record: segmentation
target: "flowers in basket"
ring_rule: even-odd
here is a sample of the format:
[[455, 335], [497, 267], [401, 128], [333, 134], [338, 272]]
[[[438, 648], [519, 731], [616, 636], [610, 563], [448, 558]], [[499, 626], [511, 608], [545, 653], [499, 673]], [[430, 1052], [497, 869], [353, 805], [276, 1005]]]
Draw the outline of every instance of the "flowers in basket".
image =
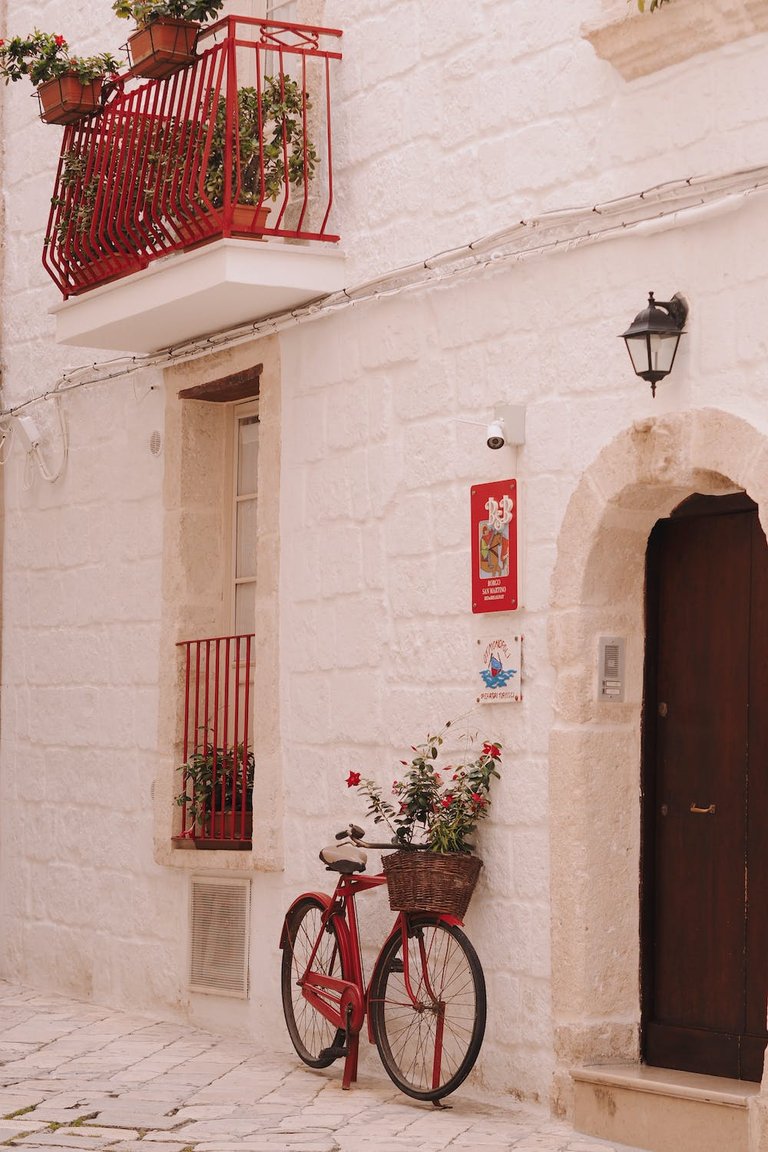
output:
[[405, 769], [401, 779], [395, 780], [392, 786], [394, 803], [385, 799], [381, 787], [372, 779], [362, 779], [360, 772], [350, 771], [346, 782], [348, 787], [355, 787], [368, 801], [367, 814], [373, 816], [375, 822], [385, 824], [393, 834], [393, 847], [406, 848], [421, 845], [436, 853], [470, 853], [473, 847], [469, 839], [474, 833], [479, 821], [487, 817], [490, 804], [490, 789], [493, 778], [499, 778], [498, 766], [501, 759], [501, 745], [497, 742], [483, 742], [478, 752], [474, 737], [467, 737], [465, 749], [454, 764], [438, 764], [440, 748], [451, 725], [450, 720], [439, 733], [427, 736], [425, 743], [412, 747], [414, 755], [410, 761], [400, 761]]

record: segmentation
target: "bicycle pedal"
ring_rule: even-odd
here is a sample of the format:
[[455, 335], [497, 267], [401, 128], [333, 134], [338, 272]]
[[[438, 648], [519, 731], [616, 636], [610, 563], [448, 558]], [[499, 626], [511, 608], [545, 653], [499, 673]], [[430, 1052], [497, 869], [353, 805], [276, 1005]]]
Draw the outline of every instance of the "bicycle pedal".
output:
[[322, 1050], [319, 1055], [320, 1059], [331, 1058], [336, 1059], [342, 1057], [346, 1057], [349, 1053], [347, 1046], [331, 1046]]

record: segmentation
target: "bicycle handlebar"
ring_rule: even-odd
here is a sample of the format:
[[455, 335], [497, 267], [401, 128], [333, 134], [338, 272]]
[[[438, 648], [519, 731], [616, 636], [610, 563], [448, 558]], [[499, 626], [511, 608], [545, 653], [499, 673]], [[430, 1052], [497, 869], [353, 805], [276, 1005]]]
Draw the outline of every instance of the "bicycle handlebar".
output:
[[365, 830], [354, 824], [349, 824], [347, 828], [335, 834], [335, 840], [340, 841], [349, 841], [356, 846], [376, 850], [424, 850], [428, 848], [427, 844], [400, 843], [395, 839], [382, 843], [365, 841]]

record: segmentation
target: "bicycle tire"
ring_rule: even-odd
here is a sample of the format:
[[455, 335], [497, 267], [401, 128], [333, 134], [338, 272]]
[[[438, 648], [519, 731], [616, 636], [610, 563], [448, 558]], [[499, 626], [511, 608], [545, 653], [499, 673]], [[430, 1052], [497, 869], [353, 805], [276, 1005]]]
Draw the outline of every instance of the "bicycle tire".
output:
[[[438, 1100], [452, 1093], [465, 1079], [475, 1064], [484, 1037], [487, 1007], [484, 975], [477, 953], [462, 930], [433, 916], [409, 916], [409, 968], [411, 985], [419, 1004], [414, 1005], [405, 988], [401, 934], [396, 931], [384, 945], [371, 980], [369, 1010], [372, 1033], [384, 1067], [393, 1082], [407, 1095], [420, 1100]], [[437, 1045], [437, 1030], [440, 1002], [443, 1006], [443, 1032], [440, 1052]], [[425, 966], [421, 962], [420, 942], [424, 945]], [[434, 991], [436, 1000], [426, 990], [428, 984]]]
[[[342, 1055], [345, 1034], [343, 1029], [338, 1029], [304, 998], [298, 981], [306, 970], [314, 945], [321, 930], [321, 919], [326, 906], [319, 900], [311, 896], [296, 903], [286, 918], [286, 936], [283, 948], [281, 972], [281, 988], [284, 1016], [291, 1041], [301, 1060], [312, 1068], [326, 1068]], [[342, 950], [335, 922], [331, 920], [314, 960], [312, 968], [327, 975], [343, 978]]]

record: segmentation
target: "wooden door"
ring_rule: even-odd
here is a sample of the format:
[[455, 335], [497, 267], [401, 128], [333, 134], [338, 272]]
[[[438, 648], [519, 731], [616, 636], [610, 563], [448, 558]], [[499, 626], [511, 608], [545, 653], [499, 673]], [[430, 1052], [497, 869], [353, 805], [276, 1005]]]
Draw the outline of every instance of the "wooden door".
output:
[[674, 516], [656, 525], [648, 549], [646, 685], [644, 723], [644, 811], [643, 1038], [645, 1059], [649, 1064], [759, 1081], [766, 1042], [766, 1005], [768, 998], [768, 550], [754, 504], [744, 496], [718, 498], [692, 497]]

